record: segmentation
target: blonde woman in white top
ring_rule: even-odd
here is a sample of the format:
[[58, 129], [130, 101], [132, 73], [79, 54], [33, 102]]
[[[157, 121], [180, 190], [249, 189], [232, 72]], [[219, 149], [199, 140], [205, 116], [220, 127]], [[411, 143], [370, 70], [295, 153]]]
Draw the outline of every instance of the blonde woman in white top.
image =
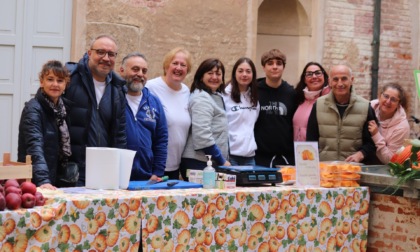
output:
[[179, 179], [179, 167], [182, 153], [185, 147], [191, 122], [191, 118], [188, 109], [188, 102], [190, 94], [189, 88], [183, 83], [184, 79], [191, 69], [191, 57], [189, 52], [183, 48], [179, 47], [173, 49], [164, 56], [163, 65], [163, 76], [147, 81], [146, 86], [152, 93], [159, 98], [164, 108], [168, 129], [168, 152], [165, 173], [171, 179]]

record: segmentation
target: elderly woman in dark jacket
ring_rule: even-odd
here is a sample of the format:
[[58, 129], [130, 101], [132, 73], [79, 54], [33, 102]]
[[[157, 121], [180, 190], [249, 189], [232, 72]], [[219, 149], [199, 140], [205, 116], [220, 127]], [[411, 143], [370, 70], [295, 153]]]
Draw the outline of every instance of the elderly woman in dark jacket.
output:
[[54, 189], [58, 186], [57, 181], [57, 175], [67, 166], [68, 158], [71, 154], [69, 133], [66, 121], [66, 110], [63, 100], [61, 96], [69, 82], [69, 73], [60, 61], [51, 60], [44, 64], [39, 76], [40, 86], [34, 98], [27, 102], [22, 112], [19, 128], [18, 157], [18, 161], [24, 161], [26, 155], [31, 155], [33, 171], [33, 176], [32, 180], [38, 187], [49, 189]]

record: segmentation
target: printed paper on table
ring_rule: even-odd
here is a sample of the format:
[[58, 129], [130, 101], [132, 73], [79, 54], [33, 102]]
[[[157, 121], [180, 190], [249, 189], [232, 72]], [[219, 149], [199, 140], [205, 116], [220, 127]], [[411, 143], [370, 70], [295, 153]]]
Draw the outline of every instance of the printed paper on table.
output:
[[296, 175], [296, 186], [320, 186], [319, 158], [318, 151], [318, 142], [294, 142], [295, 153]]

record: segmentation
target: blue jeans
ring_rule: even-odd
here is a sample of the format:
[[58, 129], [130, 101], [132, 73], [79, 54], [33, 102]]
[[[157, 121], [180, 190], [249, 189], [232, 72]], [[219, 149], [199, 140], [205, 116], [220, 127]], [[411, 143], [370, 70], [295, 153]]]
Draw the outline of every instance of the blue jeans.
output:
[[230, 155], [229, 158], [229, 162], [230, 162], [232, 166], [253, 166], [256, 164], [255, 161], [254, 157], [244, 157], [240, 156]]

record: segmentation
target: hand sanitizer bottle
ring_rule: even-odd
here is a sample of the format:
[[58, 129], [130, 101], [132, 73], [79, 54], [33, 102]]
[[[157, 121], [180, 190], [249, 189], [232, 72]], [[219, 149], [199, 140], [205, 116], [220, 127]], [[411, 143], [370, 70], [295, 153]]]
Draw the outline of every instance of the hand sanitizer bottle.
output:
[[212, 166], [211, 155], [206, 155], [206, 156], [208, 159], [207, 163], [207, 167], [204, 168], [203, 173], [203, 188], [210, 189], [215, 188], [216, 173], [214, 168]]

